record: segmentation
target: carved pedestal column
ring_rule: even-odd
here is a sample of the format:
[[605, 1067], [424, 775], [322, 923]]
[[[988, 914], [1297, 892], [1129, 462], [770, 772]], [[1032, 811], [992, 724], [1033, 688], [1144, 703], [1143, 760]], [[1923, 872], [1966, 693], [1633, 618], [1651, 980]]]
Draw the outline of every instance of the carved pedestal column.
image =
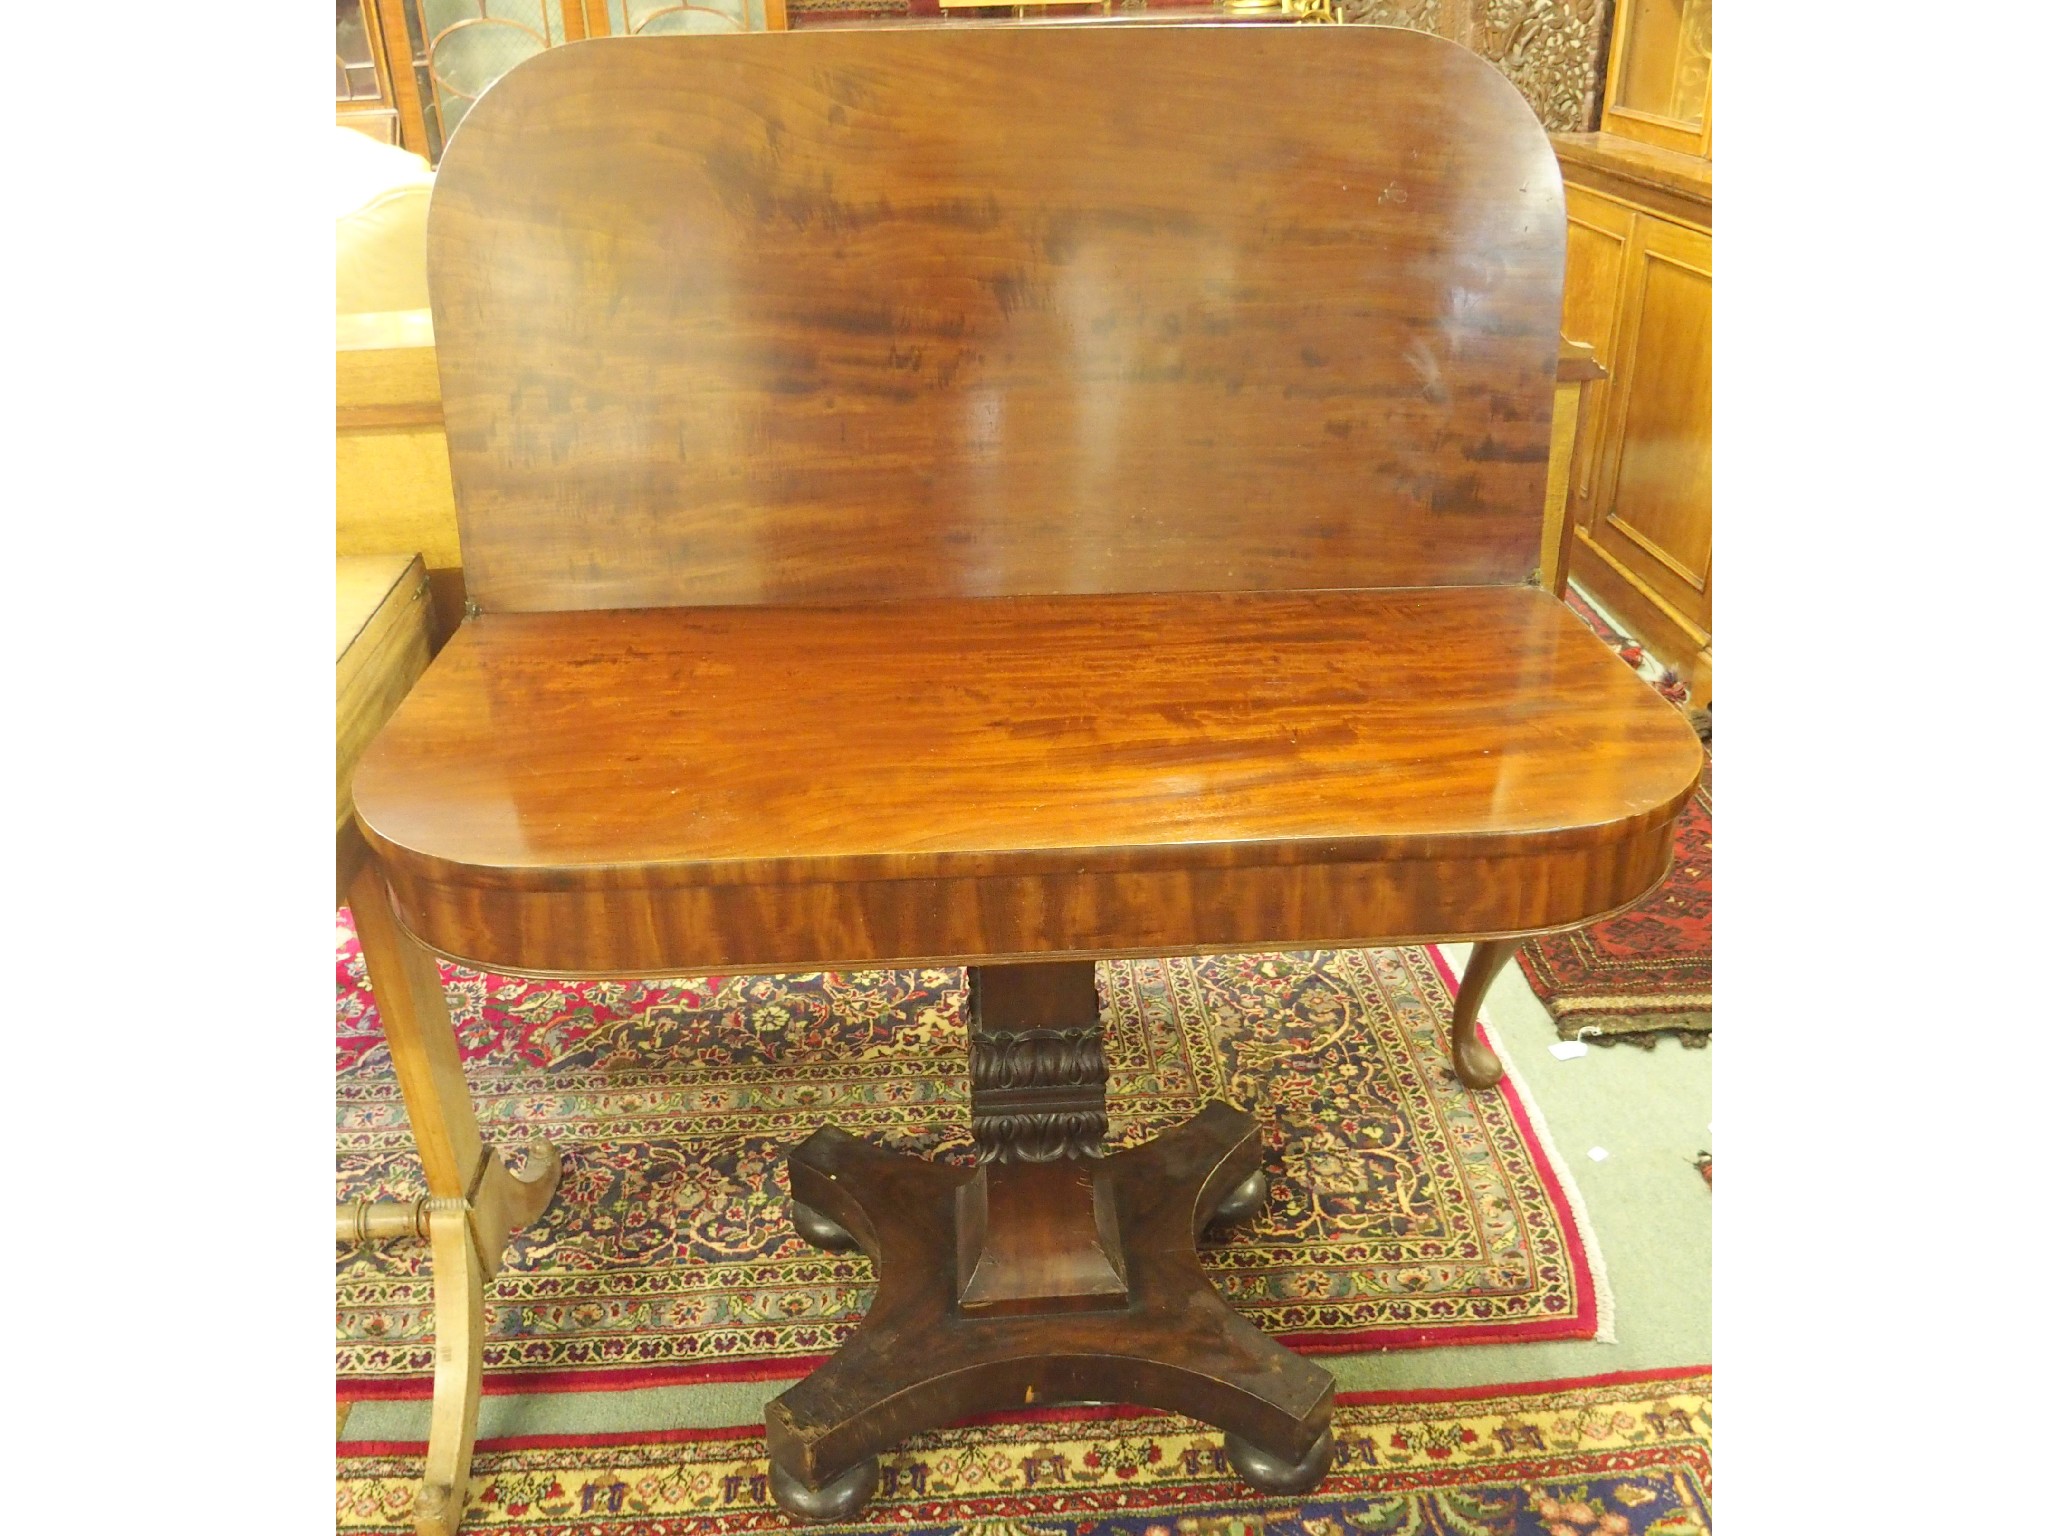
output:
[[772, 1492], [785, 1511], [802, 1519], [843, 1519], [864, 1504], [879, 1481], [878, 1453], [913, 1433], [984, 1412], [1068, 1401], [1126, 1401], [1186, 1413], [1222, 1428], [1231, 1463], [1252, 1485], [1274, 1493], [1300, 1492], [1318, 1481], [1330, 1463], [1331, 1376], [1275, 1343], [1228, 1308], [1200, 1270], [1194, 1244], [1212, 1222], [1251, 1215], [1265, 1195], [1255, 1121], [1221, 1102], [1143, 1146], [1104, 1157], [1106, 1071], [1090, 962], [983, 967], [971, 973], [971, 1115], [980, 1161], [971, 1172], [880, 1151], [826, 1127], [792, 1151], [789, 1168], [797, 1230], [824, 1247], [859, 1246], [876, 1264], [877, 1292], [861, 1330], [823, 1368], [770, 1403], [766, 1417]]
[[976, 968], [969, 970], [971, 1125], [981, 1163], [1042, 1162], [1078, 1157], [1099, 1157], [1108, 1126], [1106, 1104], [1107, 1072], [1092, 961]]

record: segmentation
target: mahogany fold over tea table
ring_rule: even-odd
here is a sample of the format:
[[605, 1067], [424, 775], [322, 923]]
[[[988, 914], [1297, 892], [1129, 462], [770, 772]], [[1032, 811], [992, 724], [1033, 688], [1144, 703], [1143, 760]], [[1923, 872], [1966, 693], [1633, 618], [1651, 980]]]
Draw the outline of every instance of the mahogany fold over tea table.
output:
[[[1186, 1412], [1223, 1429], [1232, 1465], [1260, 1490], [1305, 1490], [1330, 1464], [1332, 1378], [1229, 1310], [1196, 1261], [1204, 1231], [1254, 1212], [1265, 1195], [1254, 1116], [1221, 1102], [1150, 1143], [1104, 1156], [1106, 1077], [1092, 966], [1104, 958], [1476, 938], [1448, 1044], [1461, 1081], [1490, 1088], [1502, 1069], [1475, 1032], [1479, 999], [1521, 935], [1580, 923], [1635, 901], [1660, 879], [1701, 755], [1687, 725], [1550, 596], [1533, 588], [1564, 244], [1559, 177], [1540, 127], [1506, 82], [1465, 51], [1417, 33], [1360, 29], [1154, 27], [799, 34], [573, 45], [516, 69], [471, 111], [442, 164], [431, 223], [431, 289], [472, 612], [360, 763], [353, 796], [407, 964], [395, 1044], [413, 1117], [462, 1093], [451, 1043], [426, 1060], [434, 952], [497, 971], [646, 976], [944, 963], [969, 966], [973, 1169], [891, 1155], [823, 1126], [789, 1154], [792, 1220], [810, 1242], [869, 1255], [878, 1291], [857, 1336], [767, 1410], [774, 1497], [800, 1518], [850, 1515], [876, 1487], [878, 1455], [911, 1433], [984, 1411], [1071, 1400], [1121, 1400]], [[423, 1530], [459, 1520], [474, 1416], [475, 1360], [449, 1366], [419, 1517]], [[495, 1267], [510, 1221], [532, 1214], [470, 1126], [432, 1182], [472, 1201], [472, 1247]]]

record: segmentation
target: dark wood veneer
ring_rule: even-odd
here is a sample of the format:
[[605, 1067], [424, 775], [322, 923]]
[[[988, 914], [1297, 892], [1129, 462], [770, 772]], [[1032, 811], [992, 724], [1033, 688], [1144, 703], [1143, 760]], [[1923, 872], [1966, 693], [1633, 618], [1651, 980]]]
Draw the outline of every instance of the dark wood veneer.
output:
[[1555, 157], [1512, 85], [1475, 55], [1422, 33], [1243, 26], [774, 34], [581, 42], [535, 58], [478, 102], [440, 164], [429, 233], [444, 413], [469, 595], [485, 612], [1033, 593], [1518, 582], [1536, 570], [1562, 287], [1563, 191]]

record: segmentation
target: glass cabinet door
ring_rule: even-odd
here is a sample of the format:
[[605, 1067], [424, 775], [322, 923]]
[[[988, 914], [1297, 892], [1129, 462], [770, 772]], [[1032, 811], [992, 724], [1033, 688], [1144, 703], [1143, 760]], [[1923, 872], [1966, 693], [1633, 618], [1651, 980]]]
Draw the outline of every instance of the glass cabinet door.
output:
[[397, 116], [391, 99], [378, 40], [363, 0], [336, 0], [336, 121], [389, 143], [398, 143]]
[[1618, 8], [1604, 126], [1609, 131], [1671, 148], [1706, 154], [1709, 148], [1711, 64], [1711, 0], [1627, 0]]

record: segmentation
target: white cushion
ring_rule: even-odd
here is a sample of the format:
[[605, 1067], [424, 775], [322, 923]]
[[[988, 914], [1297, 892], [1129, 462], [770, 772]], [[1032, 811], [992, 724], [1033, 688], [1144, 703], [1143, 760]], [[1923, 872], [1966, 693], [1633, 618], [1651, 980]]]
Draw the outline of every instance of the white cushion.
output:
[[422, 158], [398, 147], [381, 144], [350, 128], [336, 126], [330, 156], [330, 187], [336, 214], [336, 313], [355, 313], [418, 309], [427, 307], [425, 221], [434, 174]]

